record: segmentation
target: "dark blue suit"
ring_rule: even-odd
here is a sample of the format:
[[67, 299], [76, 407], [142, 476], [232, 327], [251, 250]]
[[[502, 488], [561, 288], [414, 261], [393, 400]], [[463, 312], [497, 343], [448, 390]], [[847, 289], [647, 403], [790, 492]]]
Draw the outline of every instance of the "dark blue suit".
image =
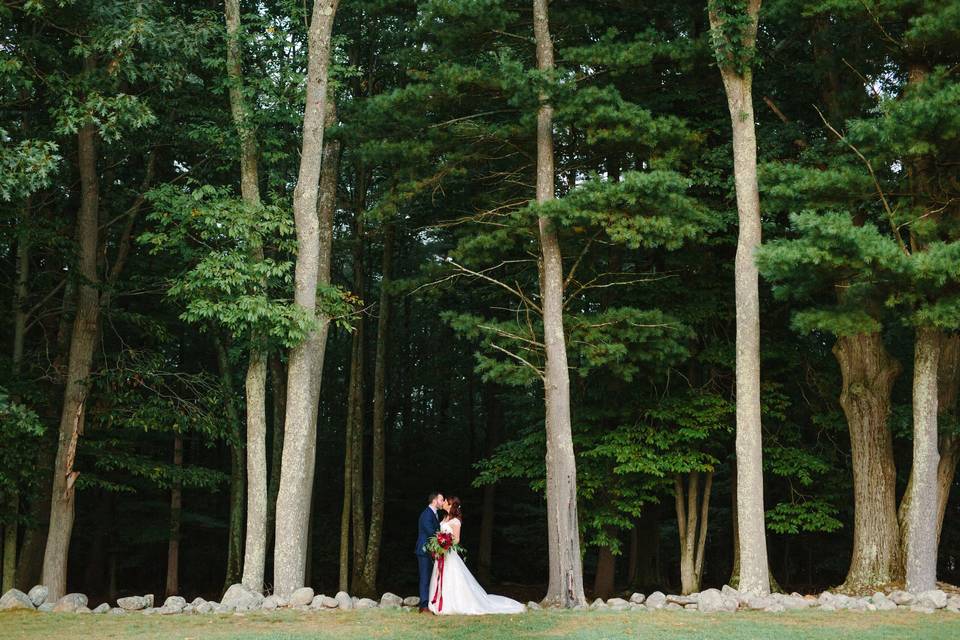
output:
[[420, 515], [418, 526], [418, 535], [415, 553], [417, 557], [419, 568], [419, 586], [420, 608], [427, 608], [429, 601], [429, 588], [433, 565], [433, 559], [424, 548], [429, 538], [433, 536], [440, 528], [438, 517], [428, 505]]

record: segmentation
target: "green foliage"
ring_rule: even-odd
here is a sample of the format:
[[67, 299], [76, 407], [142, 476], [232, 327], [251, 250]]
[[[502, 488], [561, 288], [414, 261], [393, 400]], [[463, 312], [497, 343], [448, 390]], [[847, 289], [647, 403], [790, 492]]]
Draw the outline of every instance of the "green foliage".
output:
[[[46, 471], [36, 469], [32, 460], [45, 429], [36, 413], [24, 404], [12, 400], [5, 389], [0, 388], [0, 504], [5, 504], [9, 496], [19, 494], [29, 494], [38, 481], [38, 474]], [[4, 510], [3, 517], [8, 514]]]

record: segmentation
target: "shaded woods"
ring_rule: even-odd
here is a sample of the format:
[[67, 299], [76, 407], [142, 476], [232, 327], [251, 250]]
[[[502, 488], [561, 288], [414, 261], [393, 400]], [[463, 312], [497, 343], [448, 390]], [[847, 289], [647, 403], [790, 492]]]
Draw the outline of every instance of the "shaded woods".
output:
[[3, 590], [47, 584], [51, 599], [73, 590], [107, 598], [145, 592], [218, 597], [231, 583], [284, 596], [305, 585], [364, 596], [415, 589], [414, 522], [431, 490], [457, 494], [464, 502], [463, 541], [471, 570], [497, 592], [565, 608], [632, 589], [690, 592], [729, 583], [747, 591], [840, 589], [859, 594], [895, 584], [919, 591], [960, 579], [957, 491], [960, 293], [960, 119], [957, 12], [950, 2], [548, 2], [544, 0], [79, 1], [0, 6], [0, 276], [4, 285], [0, 387], [0, 512]]

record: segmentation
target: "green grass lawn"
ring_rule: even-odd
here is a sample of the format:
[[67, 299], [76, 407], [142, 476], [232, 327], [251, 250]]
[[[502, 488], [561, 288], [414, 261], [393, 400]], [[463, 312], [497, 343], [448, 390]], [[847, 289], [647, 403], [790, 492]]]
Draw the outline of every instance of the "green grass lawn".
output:
[[890, 639], [955, 640], [960, 637], [960, 615], [942, 612], [930, 615], [902, 612], [791, 612], [779, 614], [747, 613], [704, 615], [694, 612], [593, 612], [541, 611], [509, 616], [461, 617], [436, 617], [402, 611], [372, 610], [364, 611], [312, 613], [305, 612], [255, 613], [243, 615], [209, 615], [175, 616], [45, 614], [29, 612], [0, 613], [0, 640], [217, 640], [308, 640], [386, 638], [401, 640], [498, 640], [504, 638], [571, 638], [590, 639], [629, 638], [637, 640], [701, 639], [856, 640]]

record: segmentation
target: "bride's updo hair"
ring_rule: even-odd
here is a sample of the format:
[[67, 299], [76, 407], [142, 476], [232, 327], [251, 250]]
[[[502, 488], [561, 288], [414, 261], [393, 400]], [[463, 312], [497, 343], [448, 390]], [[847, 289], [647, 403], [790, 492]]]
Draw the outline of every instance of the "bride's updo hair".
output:
[[448, 515], [450, 519], [454, 519], [454, 518], [462, 520], [462, 513], [461, 502], [459, 498], [455, 496], [447, 498], [449, 505]]

